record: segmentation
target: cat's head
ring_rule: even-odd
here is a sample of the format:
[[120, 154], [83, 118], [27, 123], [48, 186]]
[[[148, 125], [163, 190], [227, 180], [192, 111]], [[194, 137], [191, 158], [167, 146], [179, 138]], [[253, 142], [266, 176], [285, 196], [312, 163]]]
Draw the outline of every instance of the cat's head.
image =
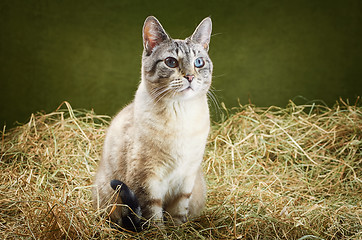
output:
[[209, 45], [212, 27], [211, 19], [208, 17], [201, 22], [192, 35], [184, 40], [175, 40], [169, 37], [158, 20], [154, 17], [150, 16], [145, 21], [143, 29], [143, 40], [144, 48], [142, 60], [142, 80], [146, 86], [147, 92], [157, 101], [164, 99], [180, 100], [184, 99], [188, 99], [206, 94], [211, 84], [213, 66], [208, 54]]

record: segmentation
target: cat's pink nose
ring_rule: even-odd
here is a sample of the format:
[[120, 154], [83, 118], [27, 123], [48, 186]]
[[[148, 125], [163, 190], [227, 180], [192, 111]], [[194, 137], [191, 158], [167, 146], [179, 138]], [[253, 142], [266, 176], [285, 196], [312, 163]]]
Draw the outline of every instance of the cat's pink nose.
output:
[[188, 74], [184, 76], [189, 82], [193, 82], [192, 81], [194, 77], [195, 76], [191, 75]]

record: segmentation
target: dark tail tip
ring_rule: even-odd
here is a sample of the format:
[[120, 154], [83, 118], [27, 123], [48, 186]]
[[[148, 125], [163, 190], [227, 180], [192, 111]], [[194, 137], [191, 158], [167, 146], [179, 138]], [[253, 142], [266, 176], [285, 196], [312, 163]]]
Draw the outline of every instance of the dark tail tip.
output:
[[122, 227], [126, 228], [128, 230], [139, 232], [141, 229], [141, 209], [137, 198], [135, 194], [130, 190], [126, 184], [121, 181], [117, 180], [112, 180], [110, 183], [111, 187], [115, 190], [119, 190], [119, 195], [122, 201], [122, 203], [129, 206], [128, 210], [126, 215], [122, 217]]

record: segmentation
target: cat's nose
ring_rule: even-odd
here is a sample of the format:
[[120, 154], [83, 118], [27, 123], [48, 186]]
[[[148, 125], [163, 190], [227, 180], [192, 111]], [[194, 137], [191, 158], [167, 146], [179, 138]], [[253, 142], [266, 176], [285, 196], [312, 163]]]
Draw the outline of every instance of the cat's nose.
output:
[[189, 82], [193, 82], [192, 81], [194, 77], [194, 75], [191, 75], [187, 74], [183, 77], [186, 78]]

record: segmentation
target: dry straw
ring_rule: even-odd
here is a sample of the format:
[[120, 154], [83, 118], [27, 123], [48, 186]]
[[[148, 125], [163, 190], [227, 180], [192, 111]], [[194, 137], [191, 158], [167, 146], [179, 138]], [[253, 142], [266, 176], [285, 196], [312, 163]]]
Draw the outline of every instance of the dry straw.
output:
[[333, 108], [311, 105], [297, 106], [291, 102], [286, 108], [259, 108], [251, 105], [241, 106], [223, 122], [213, 125], [205, 157], [204, 165], [209, 189], [206, 209], [201, 217], [178, 227], [169, 224], [165, 229], [151, 228], [137, 234], [112, 229], [103, 213], [92, 210], [90, 192], [92, 180], [100, 155], [105, 132], [110, 120], [109, 116], [99, 116], [90, 111], [76, 111], [66, 102], [53, 113], [32, 115], [28, 123], [1, 133], [0, 171], [0, 239], [7, 239], [162, 239], [362, 239], [362, 208], [361, 204], [362, 188], [362, 108], [341, 102]]

